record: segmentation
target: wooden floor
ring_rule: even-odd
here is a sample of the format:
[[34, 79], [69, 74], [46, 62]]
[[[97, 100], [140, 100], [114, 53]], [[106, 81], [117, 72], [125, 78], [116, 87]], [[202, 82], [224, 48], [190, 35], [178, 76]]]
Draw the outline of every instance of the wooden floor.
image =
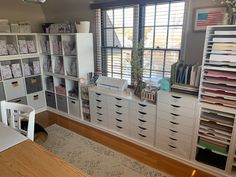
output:
[[176, 177], [212, 177], [212, 176], [202, 171], [198, 170], [186, 165], [169, 158], [146, 149], [129, 142], [96, 129], [87, 126], [71, 120], [50, 112], [46, 111], [41, 113], [36, 116], [36, 122], [45, 127], [49, 126], [55, 123], [63, 127], [71, 130], [81, 135], [91, 139], [95, 141], [113, 149], [127, 155], [144, 163], [159, 170]]

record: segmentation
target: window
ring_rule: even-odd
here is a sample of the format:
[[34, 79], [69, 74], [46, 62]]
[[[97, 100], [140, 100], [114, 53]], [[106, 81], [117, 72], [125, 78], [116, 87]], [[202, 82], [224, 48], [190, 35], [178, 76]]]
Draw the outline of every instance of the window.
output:
[[143, 77], [146, 78], [158, 78], [157, 79], [170, 76], [171, 65], [176, 62], [180, 58], [182, 46], [182, 37], [185, 2], [181, 1], [175, 2], [169, 2], [139, 6], [126, 7], [109, 9], [99, 11], [101, 20], [101, 43], [100, 47], [102, 64], [102, 73], [110, 77], [127, 79], [130, 85], [132, 78], [131, 67], [130, 63], [131, 59], [133, 46], [137, 44], [139, 38], [144, 44], [143, 59], [142, 63], [143, 67]]

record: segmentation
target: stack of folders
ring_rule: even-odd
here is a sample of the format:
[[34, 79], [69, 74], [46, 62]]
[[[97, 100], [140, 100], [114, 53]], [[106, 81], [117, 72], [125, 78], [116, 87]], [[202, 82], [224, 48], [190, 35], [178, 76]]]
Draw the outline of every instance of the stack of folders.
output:
[[201, 65], [188, 65], [183, 63], [183, 61], [178, 61], [171, 66], [171, 76], [172, 88], [178, 89], [182, 89], [188, 91], [193, 91], [197, 92], [200, 83], [201, 69]]

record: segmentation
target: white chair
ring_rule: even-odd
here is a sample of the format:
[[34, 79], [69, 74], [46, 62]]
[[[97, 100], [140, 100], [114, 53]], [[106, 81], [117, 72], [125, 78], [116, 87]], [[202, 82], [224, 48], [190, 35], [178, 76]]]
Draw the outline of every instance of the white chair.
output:
[[[35, 110], [30, 106], [17, 103], [8, 102], [4, 101], [1, 101], [1, 110], [2, 120], [3, 124], [4, 124], [13, 128], [26, 136], [31, 140], [33, 141], [34, 139], [34, 135], [35, 117]], [[21, 121], [24, 120], [28, 120], [28, 122], [27, 131], [23, 130], [21, 126]]]

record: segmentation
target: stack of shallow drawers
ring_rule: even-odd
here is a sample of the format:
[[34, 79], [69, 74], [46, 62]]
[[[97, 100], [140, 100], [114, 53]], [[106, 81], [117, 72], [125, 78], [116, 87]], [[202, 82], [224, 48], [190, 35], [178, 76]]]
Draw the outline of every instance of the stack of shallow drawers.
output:
[[142, 142], [153, 146], [155, 138], [154, 139], [155, 133], [156, 113], [156, 106], [152, 104], [148, 103], [139, 102], [133, 101], [131, 106], [130, 109], [132, 121], [130, 126], [132, 133], [132, 137]]
[[90, 91], [89, 94], [90, 105], [91, 115], [91, 122], [102, 127], [108, 127], [108, 119], [107, 108], [108, 108], [106, 95], [102, 93], [95, 91]]
[[118, 97], [110, 96], [108, 96], [108, 107], [109, 115], [109, 128], [116, 131], [117, 132], [127, 135], [129, 135], [129, 101], [126, 99]]
[[190, 158], [192, 139], [194, 119], [195, 119], [195, 110], [197, 98], [188, 95], [158, 91], [157, 114], [157, 121], [156, 144], [157, 147], [163, 150], [174, 154], [188, 159]]

